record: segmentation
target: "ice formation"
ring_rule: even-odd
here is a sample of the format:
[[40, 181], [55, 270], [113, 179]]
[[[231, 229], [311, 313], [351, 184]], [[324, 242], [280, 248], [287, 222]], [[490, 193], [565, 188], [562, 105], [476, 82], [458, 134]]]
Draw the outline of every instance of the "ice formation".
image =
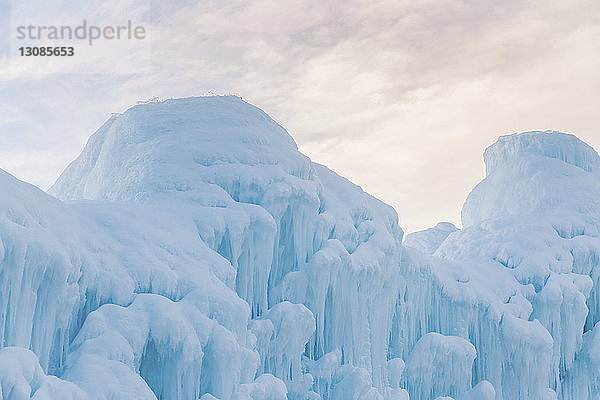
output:
[[265, 113], [234, 96], [177, 99], [139, 105], [112, 117], [91, 137], [81, 154], [63, 173], [47, 194], [0, 171], [0, 338], [0, 399], [320, 400], [433, 400], [594, 399], [600, 397], [600, 156], [576, 137], [556, 132], [530, 132], [502, 137], [484, 153], [488, 174], [464, 202], [462, 230], [448, 223], [404, 237], [395, 211], [345, 179], [301, 154], [291, 136]]
[[404, 242], [404, 246], [417, 249], [426, 254], [432, 255], [450, 234], [459, 230], [452, 223], [446, 222], [440, 222], [434, 227], [419, 231], [406, 235]]
[[463, 338], [454, 336], [444, 336], [434, 332], [430, 332], [421, 337], [412, 350], [408, 358], [405, 377], [407, 390], [416, 398], [434, 398], [438, 395], [450, 394], [454, 397], [461, 396], [471, 388], [471, 375], [472, 365], [476, 355], [476, 351], [473, 345]]

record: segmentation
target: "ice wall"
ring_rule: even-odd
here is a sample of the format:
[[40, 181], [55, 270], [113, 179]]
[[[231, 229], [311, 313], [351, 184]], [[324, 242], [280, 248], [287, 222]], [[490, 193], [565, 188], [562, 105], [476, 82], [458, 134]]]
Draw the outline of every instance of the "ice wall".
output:
[[[471, 340], [476, 346], [479, 354], [486, 353], [488, 360], [475, 363], [475, 375], [488, 379], [494, 384], [498, 398], [543, 398], [548, 375], [548, 387], [556, 391], [561, 398], [572, 398], [562, 390], [562, 382], [574, 365], [582, 346], [582, 334], [598, 321], [598, 257], [600, 246], [598, 231], [600, 212], [600, 182], [597, 174], [600, 158], [594, 150], [571, 135], [550, 131], [527, 133], [503, 137], [485, 152], [488, 175], [470, 194], [463, 208], [463, 230], [450, 235], [434, 254], [451, 265], [475, 265], [465, 270], [465, 280], [474, 281], [479, 288], [489, 284], [476, 301], [499, 310], [499, 328], [511, 321], [512, 327], [493, 334], [497, 342], [517, 341], [515, 351], [500, 357], [506, 360], [527, 352], [523, 360], [503, 365], [498, 373], [494, 373], [489, 361], [494, 359], [493, 352], [475, 338]], [[543, 341], [544, 332], [549, 335], [551, 350], [534, 351]], [[521, 365], [522, 372], [511, 372], [508, 366], [515, 371], [515, 365]]]
[[392, 312], [402, 284], [399, 268], [402, 235], [394, 210], [363, 192], [360, 188], [302, 155], [287, 132], [261, 111], [234, 97], [184, 99], [138, 106], [109, 121], [91, 138], [81, 156], [71, 164], [49, 192], [64, 200], [83, 199], [130, 202], [175, 208], [194, 222], [203, 241], [231, 263], [237, 272], [235, 288], [239, 296], [250, 303], [253, 317], [260, 317], [266, 310], [285, 300], [305, 304], [315, 315], [316, 329], [307, 346], [307, 355], [314, 359], [337, 348], [341, 350], [345, 361], [367, 369], [380, 387], [386, 383], [385, 369], [388, 335]]
[[[48, 194], [0, 172], [0, 294], [1, 320], [0, 383], [5, 399], [13, 386], [30, 396], [59, 391], [87, 395], [90, 399], [345, 400], [435, 399], [592, 399], [599, 392], [594, 357], [596, 324], [600, 319], [599, 268], [599, 158], [595, 151], [572, 136], [554, 132], [535, 132], [503, 137], [485, 152], [488, 175], [470, 194], [463, 209], [463, 230], [446, 223], [404, 238], [395, 211], [347, 180], [302, 155], [288, 133], [263, 112], [234, 96], [179, 99], [140, 105], [110, 119], [90, 139], [82, 153], [64, 172]], [[24, 367], [14, 373], [1, 366], [14, 360]]]
[[[348, 383], [347, 373], [367, 374], [366, 391], [377, 397], [388, 385], [387, 352], [393, 312], [404, 284], [399, 269], [402, 235], [395, 212], [354, 185], [299, 153], [291, 137], [264, 113], [235, 97], [218, 97], [175, 100], [136, 107], [119, 116], [114, 116], [91, 138], [81, 156], [67, 169], [50, 192], [69, 203], [61, 203], [15, 179], [12, 194], [29, 187], [34, 194], [1, 197], [18, 205], [37, 195], [33, 206], [23, 212], [44, 216], [43, 240], [35, 242], [29, 232], [20, 239], [10, 231], [21, 218], [17, 206], [7, 205], [7, 222], [1, 239], [12, 255], [11, 246], [28, 246], [44, 254], [34, 258], [45, 262], [54, 251], [59, 262], [50, 263], [48, 277], [35, 280], [26, 275], [41, 273], [31, 256], [22, 257], [20, 273], [18, 258], [3, 257], [6, 268], [19, 276], [5, 280], [5, 344], [33, 348], [46, 370], [77, 384], [95, 398], [110, 398], [119, 392], [125, 398], [193, 398], [204, 395], [221, 399], [254, 397], [281, 392], [267, 377], [253, 383], [264, 373], [277, 375], [274, 382], [285, 382], [287, 398], [320, 397], [318, 386], [304, 364], [332, 351], [340, 352], [337, 379]], [[309, 308], [293, 329], [306, 332], [293, 340], [285, 327], [293, 311], [276, 318], [284, 304], [303, 303]], [[10, 308], [26, 301], [32, 311], [16, 318]], [[51, 297], [61, 303], [43, 313], [35, 312]], [[24, 292], [10, 291], [22, 281], [35, 287]], [[225, 371], [220, 365], [223, 356], [237, 360]], [[151, 366], [167, 365], [177, 373], [164, 374]], [[111, 382], [97, 390], [94, 375]], [[334, 393], [350, 393], [341, 382]], [[398, 397], [406, 393], [397, 388], [393, 392]]]
[[583, 336], [583, 345], [572, 368], [564, 375], [562, 387], [561, 397], [565, 399], [597, 399], [600, 395], [600, 325], [598, 324], [591, 330], [586, 332]]

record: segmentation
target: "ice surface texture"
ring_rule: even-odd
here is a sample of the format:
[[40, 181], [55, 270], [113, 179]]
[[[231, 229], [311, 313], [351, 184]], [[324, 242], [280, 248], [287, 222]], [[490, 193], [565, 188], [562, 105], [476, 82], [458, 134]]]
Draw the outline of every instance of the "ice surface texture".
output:
[[51, 399], [278, 400], [373, 400], [453, 398], [457, 400], [590, 399], [600, 395], [599, 328], [593, 328], [600, 319], [600, 239], [600, 159], [594, 150], [573, 136], [554, 132], [533, 132], [503, 137], [485, 152], [488, 177], [472, 191], [464, 206], [462, 231], [447, 222], [404, 238], [395, 211], [345, 179], [301, 154], [290, 135], [262, 111], [233, 96], [178, 99], [140, 105], [110, 119], [91, 137], [80, 156], [62, 174], [47, 194], [0, 171], [0, 338], [0, 399]]

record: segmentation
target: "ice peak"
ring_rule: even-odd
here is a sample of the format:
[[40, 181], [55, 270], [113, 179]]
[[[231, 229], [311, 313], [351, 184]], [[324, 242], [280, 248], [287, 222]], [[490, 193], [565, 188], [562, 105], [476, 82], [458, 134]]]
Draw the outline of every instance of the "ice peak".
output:
[[509, 135], [501, 136], [498, 141], [486, 149], [484, 156], [486, 167], [486, 172], [488, 176], [504, 163], [529, 154], [558, 159], [589, 172], [600, 168], [600, 157], [594, 149], [573, 135], [551, 130], [545, 131], [532, 131]]
[[[130, 108], [120, 115], [138, 125], [145, 123], [140, 127], [145, 128], [158, 124], [159, 129], [154, 129], [150, 132], [140, 129], [135, 132], [143, 138], [151, 133], [155, 136], [167, 135], [169, 133], [176, 133], [183, 123], [190, 125], [196, 129], [196, 134], [200, 134], [216, 136], [226, 133], [218, 130], [224, 128], [230, 129], [234, 127], [245, 127], [259, 131], [264, 140], [268, 137], [286, 142], [292, 147], [297, 148], [296, 144], [291, 136], [262, 110], [244, 101], [241, 97], [230, 95], [216, 95], [169, 99], [162, 101], [153, 101], [136, 105]], [[129, 133], [121, 131], [121, 135]], [[202, 128], [209, 130], [204, 132]]]
[[251, 169], [261, 167], [278, 169], [283, 173], [305, 178], [310, 174], [310, 161], [298, 151], [296, 143], [286, 130], [269, 117], [265, 112], [235, 96], [207, 96], [173, 99], [136, 105], [123, 113], [114, 115], [91, 137], [82, 153], [63, 173], [49, 192], [62, 199], [94, 199], [127, 200], [144, 198], [156, 193], [187, 191], [198, 181], [207, 181], [208, 176], [240, 174], [252, 175]]
[[496, 143], [485, 150], [484, 157], [487, 168], [487, 177], [477, 185], [469, 195], [462, 209], [462, 224], [466, 227], [487, 219], [510, 215], [524, 215], [551, 209], [566, 209], [586, 215], [596, 214], [600, 208], [598, 197], [598, 178], [600, 178], [600, 157], [594, 149], [573, 135], [552, 131], [528, 132], [500, 137]]

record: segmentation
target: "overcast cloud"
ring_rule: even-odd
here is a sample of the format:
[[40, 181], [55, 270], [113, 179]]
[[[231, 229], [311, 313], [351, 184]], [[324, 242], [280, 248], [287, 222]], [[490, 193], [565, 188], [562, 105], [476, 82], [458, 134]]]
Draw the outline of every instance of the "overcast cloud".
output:
[[[27, 181], [46, 189], [82, 148], [90, 134], [113, 112], [121, 112], [138, 101], [156, 96], [167, 98], [199, 95], [208, 91], [237, 94], [266, 111], [293, 135], [301, 150], [395, 207], [406, 231], [425, 228], [445, 219], [458, 224], [461, 205], [471, 188], [483, 177], [482, 151], [500, 135], [522, 131], [554, 129], [573, 133], [600, 150], [600, 4], [597, 0], [551, 1], [400, 1], [338, 0], [174, 1], [152, 2], [152, 75], [37, 74], [8, 68], [10, 4], [0, 3], [0, 167]], [[103, 1], [103, 15], [119, 2]], [[69, 6], [62, 0], [56, 6], [57, 17]]]

